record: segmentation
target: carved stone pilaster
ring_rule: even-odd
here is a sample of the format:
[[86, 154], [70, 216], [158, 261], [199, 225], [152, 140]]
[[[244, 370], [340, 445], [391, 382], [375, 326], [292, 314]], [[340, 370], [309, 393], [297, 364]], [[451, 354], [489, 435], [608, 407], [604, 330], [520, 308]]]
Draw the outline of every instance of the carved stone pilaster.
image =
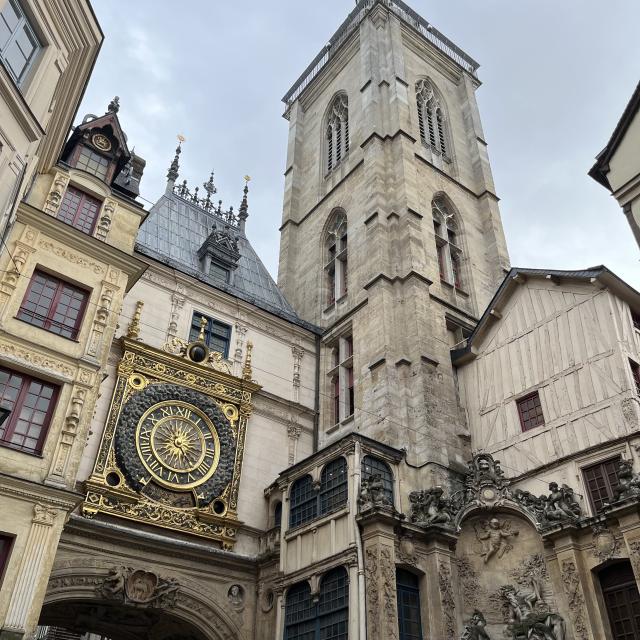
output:
[[293, 366], [292, 389], [293, 387], [292, 400], [295, 402], [300, 402], [301, 370], [301, 365], [304, 354], [304, 349], [298, 345], [292, 345], [293, 362]]
[[42, 577], [49, 574], [48, 558], [54, 557], [49, 547], [52, 526], [56, 517], [56, 511], [42, 504], [35, 504], [32, 522], [24, 550], [21, 556], [16, 583], [12, 592], [3, 630], [22, 635], [27, 629], [29, 618], [33, 618], [33, 610], [40, 607], [40, 603], [33, 602]]
[[57, 445], [52, 465], [45, 483], [65, 487], [68, 481], [68, 467], [72, 449], [76, 436], [87, 394], [87, 390], [82, 387], [76, 387], [73, 392], [69, 411], [65, 419]]
[[588, 629], [588, 615], [586, 610], [584, 594], [575, 558], [572, 556], [561, 560], [561, 578], [569, 608], [571, 625], [572, 623], [575, 640], [591, 640], [591, 635]]
[[289, 445], [288, 452], [288, 461], [290, 465], [295, 464], [296, 459], [297, 447], [298, 441], [301, 434], [301, 426], [292, 420], [287, 427], [287, 432]]
[[13, 247], [12, 257], [6, 265], [6, 270], [2, 278], [0, 285], [0, 318], [3, 318], [6, 305], [17, 287], [18, 283], [31, 254], [35, 253], [35, 248], [28, 245], [18, 240]]
[[172, 296], [172, 304], [169, 323], [166, 336], [167, 336], [167, 342], [173, 338], [177, 337], [178, 323], [181, 311], [185, 302], [185, 297], [175, 292]]
[[366, 585], [367, 637], [371, 640], [397, 640], [398, 634], [394, 548], [391, 544], [374, 543], [367, 546], [365, 550], [365, 577]]
[[235, 324], [236, 336], [236, 346], [234, 352], [234, 371], [235, 375], [240, 376], [242, 372], [243, 362], [243, 357], [244, 345], [246, 338], [248, 327], [239, 322]]
[[106, 241], [108, 234], [110, 230], [114, 215], [117, 208], [117, 203], [113, 200], [107, 198], [104, 202], [101, 210], [99, 219], [94, 236], [99, 240]]
[[440, 594], [443, 618], [444, 640], [455, 640], [456, 634], [455, 602], [451, 579], [451, 566], [449, 560], [441, 559], [438, 563], [438, 585]]
[[87, 346], [87, 355], [97, 357], [100, 353], [103, 346], [104, 335], [111, 312], [114, 297], [116, 290], [114, 287], [105, 281], [102, 284], [102, 289], [89, 340]]
[[637, 583], [640, 589], [640, 539], [627, 542], [627, 544], [629, 551], [629, 557]]
[[69, 182], [69, 176], [60, 172], [56, 172], [49, 192], [46, 198], [44, 206], [44, 212], [52, 216], [56, 216], [58, 212], [61, 202]]

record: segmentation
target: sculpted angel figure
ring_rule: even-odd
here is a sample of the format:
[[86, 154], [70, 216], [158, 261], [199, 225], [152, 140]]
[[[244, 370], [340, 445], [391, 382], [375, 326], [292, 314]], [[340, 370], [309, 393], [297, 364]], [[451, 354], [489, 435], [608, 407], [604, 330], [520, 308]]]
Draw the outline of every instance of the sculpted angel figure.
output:
[[358, 498], [358, 504], [362, 506], [365, 505], [378, 506], [387, 505], [389, 504], [389, 500], [384, 491], [384, 485], [381, 474], [377, 473], [373, 473], [369, 478], [362, 481], [360, 495]]
[[483, 543], [483, 550], [481, 554], [485, 564], [496, 554], [498, 558], [502, 558], [504, 554], [513, 548], [508, 539], [520, 535], [518, 530], [511, 531], [511, 526], [509, 522], [505, 522], [501, 523], [497, 518], [492, 518], [482, 526], [481, 532], [474, 525], [477, 539]]
[[123, 593], [125, 588], [125, 569], [122, 567], [115, 567], [110, 569], [108, 576], [105, 579], [102, 586], [102, 591], [111, 596], [114, 596]]

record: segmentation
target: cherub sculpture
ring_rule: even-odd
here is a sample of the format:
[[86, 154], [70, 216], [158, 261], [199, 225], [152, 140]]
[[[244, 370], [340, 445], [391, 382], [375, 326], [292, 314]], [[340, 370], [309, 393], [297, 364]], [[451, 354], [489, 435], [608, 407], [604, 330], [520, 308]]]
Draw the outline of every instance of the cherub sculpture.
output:
[[520, 535], [518, 530], [511, 531], [511, 523], [507, 521], [501, 523], [497, 518], [493, 518], [487, 522], [483, 523], [481, 531], [475, 526], [476, 537], [482, 544], [483, 548], [481, 555], [485, 564], [496, 555], [500, 559], [509, 551], [513, 548], [508, 539]]
[[360, 494], [358, 498], [358, 504], [365, 508], [381, 506], [388, 506], [390, 502], [385, 492], [382, 476], [378, 473], [374, 473], [368, 478], [362, 479]]

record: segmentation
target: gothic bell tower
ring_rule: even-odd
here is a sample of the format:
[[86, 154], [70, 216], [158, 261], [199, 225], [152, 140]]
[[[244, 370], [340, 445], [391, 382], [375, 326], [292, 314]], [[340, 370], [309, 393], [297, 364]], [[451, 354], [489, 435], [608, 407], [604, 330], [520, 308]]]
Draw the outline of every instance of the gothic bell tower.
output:
[[505, 275], [509, 260], [475, 94], [479, 84], [476, 62], [404, 3], [398, 0], [361, 0], [284, 98], [289, 135], [279, 269], [279, 284], [299, 315], [325, 329], [321, 377], [321, 416], [320, 445], [353, 430], [398, 447], [406, 447], [410, 461], [448, 463], [466, 458], [466, 429], [457, 402], [450, 350], [467, 336]]

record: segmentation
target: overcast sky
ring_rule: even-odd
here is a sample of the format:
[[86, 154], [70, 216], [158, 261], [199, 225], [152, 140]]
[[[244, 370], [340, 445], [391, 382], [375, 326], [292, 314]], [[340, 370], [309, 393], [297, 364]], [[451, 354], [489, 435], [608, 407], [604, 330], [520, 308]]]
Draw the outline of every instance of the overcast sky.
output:
[[[513, 266], [569, 269], [604, 264], [640, 289], [640, 253], [620, 208], [608, 192], [586, 175], [595, 157], [608, 140], [639, 79], [640, 43], [640, 1], [630, 0], [409, 0], [410, 5], [481, 64], [479, 75], [483, 85], [477, 93]], [[287, 136], [281, 98], [355, 5], [351, 0], [296, 1], [292, 0], [228, 2], [220, 0], [93, 0], [93, 5], [106, 38], [79, 113], [103, 113], [114, 94], [121, 97], [120, 119], [131, 143], [147, 162], [141, 193], [154, 202], [164, 190], [166, 171], [174, 153], [178, 132], [186, 137], [181, 160], [181, 177], [202, 185], [214, 167], [219, 194], [226, 204], [240, 205], [244, 174], [252, 175], [248, 236], [271, 273], [276, 276]]]

